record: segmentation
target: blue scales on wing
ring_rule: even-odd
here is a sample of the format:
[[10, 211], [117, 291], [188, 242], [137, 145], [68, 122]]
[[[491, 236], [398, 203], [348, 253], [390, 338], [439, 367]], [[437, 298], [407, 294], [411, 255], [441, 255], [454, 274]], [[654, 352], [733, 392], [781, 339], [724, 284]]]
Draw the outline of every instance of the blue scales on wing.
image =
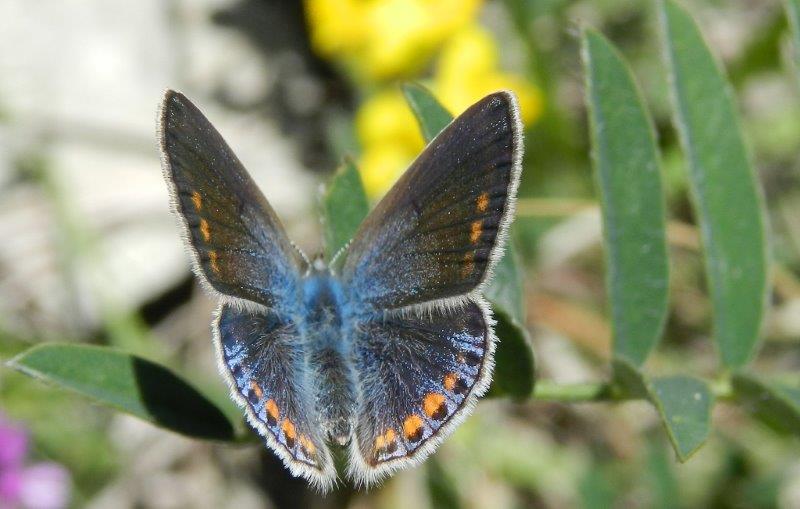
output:
[[418, 448], [428, 452], [437, 442], [436, 438], [451, 422], [453, 416], [467, 409], [476, 399], [470, 396], [478, 382], [486, 381], [491, 367], [486, 361], [488, 351], [491, 347], [486, 312], [478, 305], [471, 302], [459, 309], [439, 309], [423, 316], [394, 317], [365, 323], [356, 342], [355, 363], [361, 378], [361, 392], [363, 396], [355, 429], [351, 470], [355, 477], [369, 480], [386, 468], [426, 454], [418, 454]]
[[315, 424], [318, 419], [305, 387], [304, 345], [291, 318], [301, 291], [301, 280], [308, 267], [306, 259], [291, 243], [274, 211], [225, 141], [201, 112], [182, 94], [168, 90], [163, 101], [158, 122], [164, 173], [172, 195], [174, 209], [181, 221], [196, 274], [223, 299], [214, 329], [218, 358], [235, 400], [245, 408], [249, 421], [292, 471], [322, 485], [328, 485], [336, 478], [330, 454]]
[[493, 338], [491, 313], [480, 292], [501, 252], [511, 216], [522, 163], [521, 128], [515, 97], [506, 91], [486, 96], [453, 121], [428, 146], [362, 224], [347, 252], [340, 279], [349, 292], [356, 332], [351, 340], [360, 394], [354, 438], [351, 448], [351, 474], [366, 483], [406, 464], [424, 459], [467, 413], [479, 395], [488, 387], [492, 366]]
[[319, 471], [326, 478], [312, 477], [326, 483], [333, 478], [333, 464], [312, 405], [310, 382], [304, 375], [306, 358], [300, 342], [296, 325], [267, 310], [259, 312], [239, 309], [225, 303], [220, 309], [215, 329], [221, 348], [220, 355], [236, 389], [243, 397], [250, 420], [265, 436], [272, 438], [270, 445], [282, 457], [291, 457], [290, 470], [299, 473]]

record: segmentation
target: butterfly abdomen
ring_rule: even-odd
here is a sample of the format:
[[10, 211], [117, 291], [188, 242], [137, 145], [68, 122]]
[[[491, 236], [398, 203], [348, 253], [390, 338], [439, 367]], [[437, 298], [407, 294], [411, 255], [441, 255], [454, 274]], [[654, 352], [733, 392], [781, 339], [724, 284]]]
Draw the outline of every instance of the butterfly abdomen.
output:
[[349, 343], [344, 340], [344, 297], [339, 283], [326, 270], [312, 273], [304, 282], [302, 328], [307, 354], [307, 372], [310, 377], [309, 384], [312, 389], [314, 405], [319, 414], [320, 426], [330, 440], [345, 444], [351, 436], [356, 402], [355, 378], [350, 360]]

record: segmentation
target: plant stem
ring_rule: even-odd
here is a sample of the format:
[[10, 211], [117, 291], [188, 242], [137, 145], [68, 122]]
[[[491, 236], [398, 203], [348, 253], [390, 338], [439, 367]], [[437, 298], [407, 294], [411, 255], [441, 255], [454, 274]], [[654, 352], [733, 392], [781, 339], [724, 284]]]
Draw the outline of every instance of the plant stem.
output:
[[611, 386], [607, 383], [591, 383], [559, 384], [546, 380], [536, 382], [533, 395], [533, 399], [544, 401], [555, 401], [567, 403], [572, 402], [593, 402], [628, 399], [616, 394], [611, 390]]
[[[634, 396], [615, 389], [611, 384], [603, 382], [564, 384], [559, 384], [549, 380], [543, 380], [536, 383], [531, 399], [542, 401], [567, 403], [623, 401], [640, 399]], [[716, 400], [723, 401], [731, 400], [734, 396], [731, 384], [728, 379], [722, 378], [709, 382], [709, 387]]]

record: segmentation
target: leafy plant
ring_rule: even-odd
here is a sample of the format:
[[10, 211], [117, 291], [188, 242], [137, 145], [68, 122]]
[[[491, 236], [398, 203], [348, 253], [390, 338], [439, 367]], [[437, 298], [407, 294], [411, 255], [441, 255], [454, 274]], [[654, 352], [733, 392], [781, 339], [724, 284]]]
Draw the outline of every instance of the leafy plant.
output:
[[[719, 375], [710, 381], [687, 373], [653, 377], [645, 363], [662, 339], [669, 303], [669, 264], [667, 246], [667, 217], [659, 151], [651, 117], [625, 59], [602, 34], [586, 28], [581, 36], [593, 161], [603, 220], [604, 244], [613, 341], [610, 380], [563, 386], [544, 379], [534, 384], [534, 358], [525, 326], [523, 269], [512, 239], [487, 295], [495, 311], [499, 340], [496, 371], [490, 395], [566, 402], [648, 400], [658, 412], [679, 460], [686, 461], [709, 437], [713, 406], [721, 400], [739, 404], [754, 417], [783, 432], [800, 434], [800, 389], [750, 372], [748, 366], [756, 352], [768, 293], [768, 259], [764, 206], [740, 126], [730, 85], [690, 15], [671, 0], [658, 2], [662, 46], [672, 100], [673, 119], [686, 160], [695, 216], [700, 231], [713, 315], [712, 337], [719, 356]], [[248, 440], [250, 433], [234, 423], [213, 402], [172, 371], [137, 356], [108, 348], [61, 344], [45, 344], [29, 349], [8, 362], [9, 366], [51, 384], [88, 396], [97, 402], [191, 437], [224, 441]], [[321, 202], [328, 260], [350, 239], [369, 208], [356, 165], [347, 160], [332, 180]], [[452, 118], [431, 93], [419, 84], [409, 84], [402, 89], [426, 140], [432, 139]], [[797, 1], [787, 2], [796, 47], [800, 45]], [[448, 485], [434, 463], [439, 496], [448, 498]]]

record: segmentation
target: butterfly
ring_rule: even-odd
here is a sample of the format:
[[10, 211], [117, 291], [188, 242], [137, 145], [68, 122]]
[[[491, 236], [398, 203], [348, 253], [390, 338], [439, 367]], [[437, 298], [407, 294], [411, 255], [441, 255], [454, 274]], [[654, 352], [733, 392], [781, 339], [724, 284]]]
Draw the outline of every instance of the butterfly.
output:
[[220, 369], [230, 388], [232, 397], [244, 410], [249, 423], [295, 476], [302, 476], [325, 491], [338, 479], [329, 443], [348, 448], [348, 474], [356, 483], [371, 484], [398, 469], [424, 461], [467, 415], [490, 384], [495, 344], [492, 313], [482, 293], [504, 248], [521, 172], [522, 130], [516, 98], [511, 92], [496, 92], [476, 102], [435, 137], [362, 223], [353, 238], [328, 266], [319, 257], [312, 262], [290, 241], [278, 217], [229, 146], [200, 110], [179, 92], [167, 90], [160, 109], [158, 130], [164, 175], [197, 278], [220, 302], [211, 327]]

